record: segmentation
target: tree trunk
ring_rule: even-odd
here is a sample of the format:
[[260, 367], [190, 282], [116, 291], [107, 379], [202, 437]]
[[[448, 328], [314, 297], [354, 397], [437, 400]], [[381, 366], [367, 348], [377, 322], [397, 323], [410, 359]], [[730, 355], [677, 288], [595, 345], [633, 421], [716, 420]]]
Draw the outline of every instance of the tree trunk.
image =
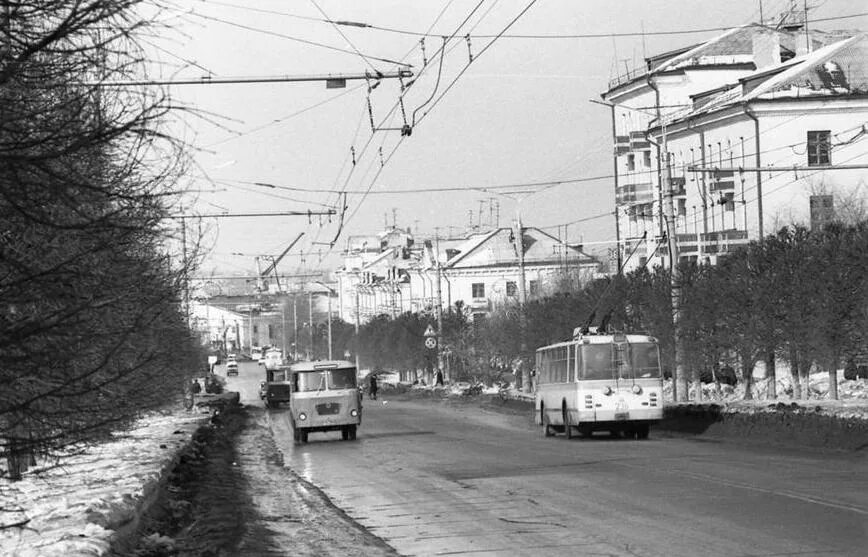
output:
[[838, 379], [837, 368], [840, 357], [837, 351], [834, 352], [831, 364], [829, 367], [829, 387], [828, 391], [830, 400], [839, 400], [838, 387], [837, 383]]
[[808, 400], [810, 396], [810, 363], [805, 361], [801, 361], [799, 367], [800, 375], [802, 379], [801, 400]]
[[745, 387], [744, 400], [753, 400], [752, 386], [753, 384], [753, 366], [750, 359], [742, 357], [740, 359], [742, 378]]
[[766, 374], [766, 378], [768, 385], [767, 398], [774, 401], [777, 397], [776, 388], [775, 356], [773, 349], [769, 350], [766, 354], [765, 362]]
[[790, 350], [790, 371], [792, 380], [793, 392], [793, 399], [797, 400], [801, 399], [801, 390], [799, 360], [794, 350]]

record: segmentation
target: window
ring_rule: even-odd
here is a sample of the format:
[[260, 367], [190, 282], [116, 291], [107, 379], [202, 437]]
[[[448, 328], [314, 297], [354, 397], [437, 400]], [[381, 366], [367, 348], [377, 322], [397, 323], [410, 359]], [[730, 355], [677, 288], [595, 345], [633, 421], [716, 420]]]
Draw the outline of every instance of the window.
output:
[[647, 169], [651, 167], [651, 152], [649, 151], [644, 151], [643, 154], [643, 161], [644, 165]]
[[821, 131], [807, 131], [807, 148], [808, 166], [815, 166], [831, 164], [831, 135], [829, 130]]
[[506, 284], [506, 295], [512, 297], [516, 296], [517, 294], [517, 283], [513, 281], [507, 281]]
[[726, 193], [723, 197], [724, 204], [724, 209], [729, 212], [733, 212], [735, 208], [734, 193]]
[[635, 155], [633, 154], [628, 154], [627, 161], [627, 167], [628, 171], [634, 171], [635, 169]]
[[472, 283], [472, 298], [485, 298], [485, 287], [484, 283]]
[[535, 296], [539, 294], [539, 281], [535, 280], [531, 280], [528, 285], [529, 287], [529, 292], [530, 296]]

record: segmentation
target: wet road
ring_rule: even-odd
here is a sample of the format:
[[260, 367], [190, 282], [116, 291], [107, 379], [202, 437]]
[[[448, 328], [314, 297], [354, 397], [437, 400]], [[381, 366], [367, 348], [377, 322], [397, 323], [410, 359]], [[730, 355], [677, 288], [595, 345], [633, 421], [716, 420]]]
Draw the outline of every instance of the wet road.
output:
[[[338, 433], [312, 434], [307, 445], [294, 445], [287, 411], [270, 411], [270, 425], [287, 466], [322, 489], [347, 514], [404, 555], [531, 555], [694, 556], [865, 555], [868, 542], [868, 460], [865, 455], [814, 453], [654, 436], [649, 440], [544, 438], [528, 417], [486, 412], [467, 404], [432, 401], [394, 400], [387, 396], [378, 401], [365, 400], [364, 419], [357, 441], [341, 441]], [[241, 391], [243, 402], [261, 405], [256, 394], [260, 373], [242, 371], [241, 378], [230, 378], [230, 389]]]

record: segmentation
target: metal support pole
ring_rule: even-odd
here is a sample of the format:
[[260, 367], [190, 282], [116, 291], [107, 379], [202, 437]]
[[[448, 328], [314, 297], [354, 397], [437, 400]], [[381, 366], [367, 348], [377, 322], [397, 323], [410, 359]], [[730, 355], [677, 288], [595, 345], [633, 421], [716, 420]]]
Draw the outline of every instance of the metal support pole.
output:
[[328, 300], [328, 322], [327, 326], [328, 334], [328, 359], [331, 360], [333, 359], [332, 332], [332, 312], [331, 291], [327, 292]]
[[308, 355], [308, 360], [314, 360], [314, 334], [313, 311], [313, 292], [309, 292], [309, 337], [310, 343]]
[[355, 290], [355, 344], [354, 348], [355, 358], [355, 364], [357, 372], [358, 373], [360, 369], [359, 346], [359, 330], [360, 326], [359, 303], [359, 294], [358, 285], [356, 285]]
[[[436, 274], [436, 297], [437, 301], [436, 308], [437, 330], [437, 361], [438, 369], [443, 373], [442, 348], [443, 335], [442, 306], [442, 289], [441, 276], [440, 253], [439, 234], [435, 234], [435, 251], [434, 255]], [[451, 380], [447, 373], [445, 378], [446, 382]]]

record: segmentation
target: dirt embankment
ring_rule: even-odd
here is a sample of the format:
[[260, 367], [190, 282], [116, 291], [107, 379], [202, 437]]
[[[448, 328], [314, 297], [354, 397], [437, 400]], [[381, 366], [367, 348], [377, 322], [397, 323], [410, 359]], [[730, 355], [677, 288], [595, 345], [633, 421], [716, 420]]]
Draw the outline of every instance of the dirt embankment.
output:
[[140, 520], [138, 530], [113, 545], [113, 555], [144, 557], [170, 556], [195, 557], [239, 555], [276, 556], [356, 555], [389, 556], [398, 555], [386, 543], [368, 532], [331, 504], [323, 493], [284, 466], [282, 453], [277, 449], [266, 422], [264, 410], [257, 408], [235, 407], [222, 412], [210, 426], [199, 429], [175, 468], [167, 476], [155, 501]]

